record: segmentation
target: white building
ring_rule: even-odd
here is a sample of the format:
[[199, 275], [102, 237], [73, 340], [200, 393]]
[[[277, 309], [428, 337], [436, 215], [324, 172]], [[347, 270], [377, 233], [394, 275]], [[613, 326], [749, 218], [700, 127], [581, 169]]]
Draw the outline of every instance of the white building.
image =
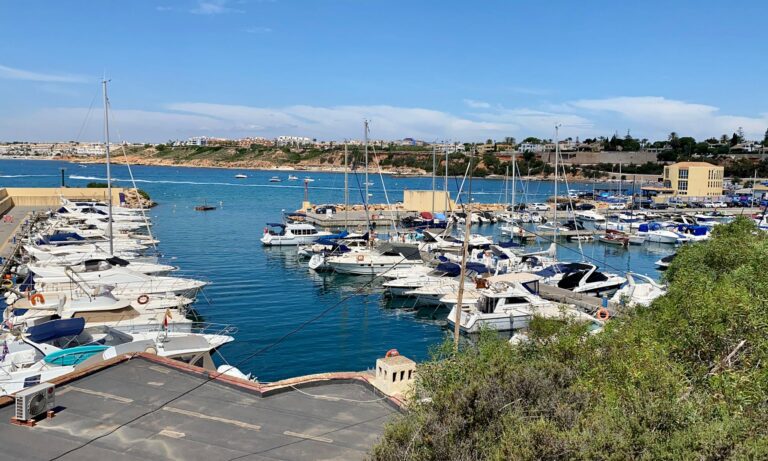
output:
[[302, 146], [311, 145], [315, 142], [310, 138], [306, 137], [294, 136], [278, 136], [276, 142], [278, 147], [289, 146]]
[[524, 153], [527, 152], [540, 153], [545, 151], [545, 146], [542, 144], [527, 143], [525, 142], [518, 145], [518, 152]]

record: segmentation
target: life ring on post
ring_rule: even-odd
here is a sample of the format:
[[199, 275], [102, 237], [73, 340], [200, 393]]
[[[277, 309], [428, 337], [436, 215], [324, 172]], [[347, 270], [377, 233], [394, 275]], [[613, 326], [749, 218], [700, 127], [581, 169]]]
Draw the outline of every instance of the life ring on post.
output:
[[596, 313], [596, 317], [598, 320], [605, 321], [609, 319], [611, 315], [609, 311], [607, 309], [603, 308], [599, 308]]
[[149, 301], [149, 296], [145, 294], [141, 294], [137, 299], [137, 301], [140, 305], [144, 305], [148, 303]]
[[387, 351], [385, 355], [386, 358], [398, 356], [400, 355], [397, 349], [391, 349]]
[[43, 295], [41, 293], [37, 293], [29, 296], [29, 301], [32, 306], [36, 306], [38, 303], [43, 304], [45, 303], [45, 299]]
[[358, 263], [359, 262], [363, 262], [364, 260], [364, 255], [357, 255], [356, 259]]

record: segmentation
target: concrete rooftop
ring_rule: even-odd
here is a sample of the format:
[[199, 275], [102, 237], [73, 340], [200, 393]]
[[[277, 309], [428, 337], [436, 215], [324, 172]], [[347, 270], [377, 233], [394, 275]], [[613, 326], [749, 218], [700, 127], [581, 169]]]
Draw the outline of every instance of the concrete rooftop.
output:
[[[383, 425], [396, 408], [361, 379], [299, 380], [295, 386], [272, 386], [268, 388], [231, 379], [216, 379], [194, 389], [206, 380], [206, 375], [198, 369], [177, 365], [150, 356], [121, 360], [56, 386], [57, 415], [53, 418], [41, 420], [34, 429], [10, 424], [14, 408], [9, 399], [0, 410], [0, 460], [48, 460], [124, 424], [116, 431], [62, 458], [81, 461], [170, 459], [185, 460], [350, 460], [363, 458], [382, 432]], [[195, 390], [166, 405], [162, 404], [191, 389]], [[134, 418], [162, 406], [162, 409], [130, 422]]]

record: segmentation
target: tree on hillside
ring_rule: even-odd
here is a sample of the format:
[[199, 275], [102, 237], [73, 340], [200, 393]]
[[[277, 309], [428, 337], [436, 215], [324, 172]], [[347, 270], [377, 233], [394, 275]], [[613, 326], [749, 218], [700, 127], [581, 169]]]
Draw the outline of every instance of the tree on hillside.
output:
[[538, 138], [534, 137], [528, 137], [523, 140], [523, 143], [540, 144], [543, 142]]
[[730, 142], [730, 146], [732, 146], [732, 147], [740, 143], [741, 141], [739, 136], [737, 133], [733, 133]]
[[763, 146], [768, 146], [768, 129], [766, 129], [766, 133], [765, 131], [763, 142], [762, 141]]
[[464, 341], [457, 353], [449, 342], [434, 350], [432, 358], [420, 364], [406, 412], [392, 420], [370, 455], [376, 461], [413, 459], [422, 461], [471, 459], [520, 460], [663, 459], [768, 459], [768, 381], [766, 374], [768, 355], [768, 285], [765, 281], [768, 239], [751, 220], [741, 217], [730, 224], [716, 226], [709, 241], [681, 247], [666, 274], [667, 294], [645, 308], [625, 311], [625, 316], [609, 320], [601, 332], [592, 335], [588, 324], [533, 316], [525, 338], [513, 347], [495, 332], [486, 331], [472, 341]]

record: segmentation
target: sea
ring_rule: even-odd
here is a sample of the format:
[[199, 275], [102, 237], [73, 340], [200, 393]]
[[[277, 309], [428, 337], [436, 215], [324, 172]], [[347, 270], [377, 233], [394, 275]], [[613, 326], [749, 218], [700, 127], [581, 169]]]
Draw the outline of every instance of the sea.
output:
[[[295, 247], [264, 248], [259, 240], [267, 222], [279, 222], [283, 213], [298, 209], [306, 192], [311, 203], [341, 203], [345, 194], [343, 173], [268, 171], [162, 166], [111, 166], [115, 186], [131, 187], [131, 178], [159, 204], [149, 211], [163, 260], [180, 268], [178, 275], [210, 281], [193, 307], [205, 322], [236, 327], [235, 341], [222, 347], [217, 361], [231, 364], [265, 382], [314, 373], [373, 369], [376, 360], [392, 348], [417, 361], [429, 359], [431, 349], [451, 336], [445, 323], [446, 309], [414, 308], [412, 301], [385, 297], [379, 281], [367, 277], [316, 273], [307, 267], [307, 261], [298, 258]], [[84, 187], [91, 182], [106, 182], [106, 166], [98, 163], [85, 165], [51, 160], [1, 160], [0, 165], [0, 187], [59, 187], [63, 178], [68, 187]], [[558, 246], [558, 256], [564, 260], [596, 262], [602, 270], [620, 273], [628, 270], [660, 278], [653, 262], [676, 251], [672, 245], [647, 244], [626, 249], [597, 243], [564, 243]], [[431, 177], [397, 177], [369, 174], [371, 203], [401, 202], [404, 190], [431, 189]], [[501, 202], [511, 196], [511, 183], [494, 179], [473, 179], [471, 201], [482, 203]], [[515, 185], [517, 201], [542, 202], [554, 193], [553, 181], [532, 181]], [[360, 171], [349, 175], [350, 201], [362, 204], [364, 177]], [[617, 187], [611, 184], [560, 183], [559, 191]], [[471, 232], [500, 236], [496, 225], [475, 226]], [[462, 186], [461, 178], [448, 178], [452, 199]], [[204, 203], [218, 208], [213, 212], [196, 212], [193, 207]], [[529, 249], [547, 248], [548, 242], [533, 242]], [[437, 177], [436, 186], [442, 191], [445, 179]], [[287, 181], [288, 174], [299, 175], [299, 181]], [[305, 192], [303, 178], [313, 178]], [[235, 174], [246, 174], [248, 179], [235, 179]], [[269, 182], [274, 175], [281, 179], [280, 183]], [[459, 200], [467, 201], [466, 193]]]

